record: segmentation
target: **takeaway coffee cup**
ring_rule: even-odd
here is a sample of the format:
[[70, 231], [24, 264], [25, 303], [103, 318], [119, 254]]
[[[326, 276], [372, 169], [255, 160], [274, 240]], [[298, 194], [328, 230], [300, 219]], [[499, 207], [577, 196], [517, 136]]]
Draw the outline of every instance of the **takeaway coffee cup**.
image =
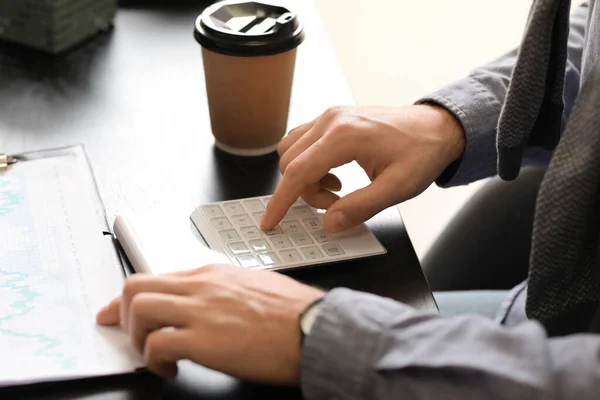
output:
[[284, 7], [252, 1], [228, 1], [217, 2], [209, 7], [197, 18], [195, 26], [195, 38], [201, 46], [211, 124], [216, 146], [227, 153], [243, 156], [259, 156], [274, 152], [279, 142], [286, 133], [295, 65], [297, 47], [304, 41], [304, 30], [296, 14]]

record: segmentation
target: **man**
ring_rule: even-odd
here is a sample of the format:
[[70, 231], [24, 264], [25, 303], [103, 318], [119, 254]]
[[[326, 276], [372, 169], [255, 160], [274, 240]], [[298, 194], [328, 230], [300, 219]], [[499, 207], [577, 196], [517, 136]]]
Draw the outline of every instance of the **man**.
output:
[[[229, 266], [212, 266], [163, 277], [136, 276], [127, 281], [123, 295], [98, 313], [99, 324], [121, 324], [152, 371], [164, 376], [174, 376], [178, 359], [187, 359], [244, 379], [301, 386], [307, 399], [465, 399], [595, 399], [600, 388], [600, 336], [586, 332], [596, 329], [599, 299], [597, 264], [598, 214], [597, 188], [600, 181], [600, 117], [596, 117], [600, 99], [600, 11], [593, 0], [579, 7], [569, 20], [569, 1], [535, 0], [521, 48], [409, 107], [333, 108], [315, 120], [293, 130], [279, 146], [283, 176], [265, 214], [261, 228], [268, 229], [276, 224], [299, 195], [315, 207], [326, 208], [325, 226], [334, 233], [362, 222], [381, 210], [417, 195], [434, 181], [445, 187], [495, 175], [514, 180], [524, 159], [528, 162], [546, 162], [556, 146], [538, 197], [528, 284], [517, 287], [501, 324], [479, 316], [446, 317], [420, 312], [400, 303], [347, 289], [336, 289], [326, 293], [272, 272], [243, 270]], [[340, 199], [334, 193], [341, 185], [330, 169], [356, 159], [373, 181], [369, 186]]]

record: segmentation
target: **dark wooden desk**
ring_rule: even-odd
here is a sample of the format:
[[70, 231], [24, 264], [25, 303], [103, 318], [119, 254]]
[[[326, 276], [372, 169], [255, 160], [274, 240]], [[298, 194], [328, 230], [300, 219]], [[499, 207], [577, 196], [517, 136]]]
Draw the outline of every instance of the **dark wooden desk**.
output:
[[[56, 59], [13, 46], [0, 46], [0, 150], [17, 152], [83, 143], [92, 163], [109, 220], [119, 213], [134, 209], [159, 209], [172, 206], [188, 209], [198, 203], [272, 193], [279, 179], [278, 161], [275, 157], [251, 160], [228, 157], [214, 149], [209, 123], [200, 51], [192, 36], [193, 20], [208, 3], [199, 1], [150, 2], [152, 1], [123, 1], [115, 29]], [[0, 391], [0, 398], [70, 399], [74, 398], [115, 399], [194, 398], [211, 399], [298, 398], [299, 392], [247, 384], [197, 366], [186, 365], [176, 382], [167, 382], [146, 375], [32, 386]], [[291, 274], [297, 279], [326, 287], [343, 286], [391, 297], [423, 309], [435, 309], [435, 304], [398, 211], [391, 207], [368, 222], [389, 252], [385, 257], [301, 271]], [[294, 1], [306, 25], [307, 39], [300, 49], [290, 119], [290, 128], [311, 119], [332, 105], [351, 104], [353, 99], [317, 11], [311, 0]], [[338, 172], [347, 190], [362, 186], [369, 181], [355, 163], [341, 168]]]

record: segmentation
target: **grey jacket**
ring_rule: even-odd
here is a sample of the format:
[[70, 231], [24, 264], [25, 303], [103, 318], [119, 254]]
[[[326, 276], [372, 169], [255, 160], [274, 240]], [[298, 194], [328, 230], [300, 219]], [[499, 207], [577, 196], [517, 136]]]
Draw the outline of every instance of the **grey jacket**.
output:
[[[527, 399], [546, 400], [571, 399], [575, 400], [600, 399], [600, 336], [583, 334], [559, 338], [548, 338], [540, 324], [526, 319], [524, 309], [525, 283], [516, 288], [498, 320], [494, 321], [477, 316], [441, 317], [436, 314], [419, 311], [398, 302], [341, 288], [333, 290], [327, 295], [311, 332], [304, 343], [302, 367], [302, 388], [307, 400], [362, 399]], [[437, 183], [443, 187], [464, 184], [496, 174], [497, 160], [495, 131], [516, 55], [516, 50], [487, 65], [476, 69], [467, 77], [421, 99], [439, 103], [454, 113], [464, 126], [467, 140], [465, 155], [442, 174]], [[579, 7], [572, 16], [565, 86], [565, 109], [563, 117], [563, 127], [579, 91], [580, 83], [600, 55], [600, 11], [592, 0]], [[547, 164], [551, 155], [540, 150], [529, 149], [525, 156], [525, 162], [531, 164]]]

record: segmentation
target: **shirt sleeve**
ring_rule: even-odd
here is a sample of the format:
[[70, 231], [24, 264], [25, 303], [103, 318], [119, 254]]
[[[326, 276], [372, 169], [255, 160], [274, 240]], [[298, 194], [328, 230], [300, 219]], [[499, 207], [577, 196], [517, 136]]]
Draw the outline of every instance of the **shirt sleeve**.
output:
[[345, 289], [335, 289], [326, 296], [311, 332], [304, 344], [302, 367], [302, 391], [307, 400], [338, 400], [457, 399], [489, 400], [530, 399], [545, 400], [588, 399], [597, 398], [597, 391], [600, 386], [600, 337], [595, 335], [578, 335], [548, 339], [542, 326], [535, 322], [527, 322], [515, 327], [505, 327], [483, 317], [467, 316], [444, 318], [432, 313], [425, 313], [391, 300]]
[[[466, 77], [420, 99], [416, 103], [434, 103], [446, 108], [462, 123], [466, 136], [466, 148], [462, 158], [450, 165], [435, 182], [440, 186], [447, 187], [470, 183], [474, 181], [492, 176], [497, 173], [496, 129], [518, 52], [516, 49], [489, 63], [475, 69]], [[563, 122], [567, 119], [579, 91], [580, 75], [588, 13], [588, 2], [583, 2], [571, 15], [564, 93], [565, 103]], [[546, 165], [552, 154], [539, 148], [528, 148], [524, 155], [524, 165]]]

